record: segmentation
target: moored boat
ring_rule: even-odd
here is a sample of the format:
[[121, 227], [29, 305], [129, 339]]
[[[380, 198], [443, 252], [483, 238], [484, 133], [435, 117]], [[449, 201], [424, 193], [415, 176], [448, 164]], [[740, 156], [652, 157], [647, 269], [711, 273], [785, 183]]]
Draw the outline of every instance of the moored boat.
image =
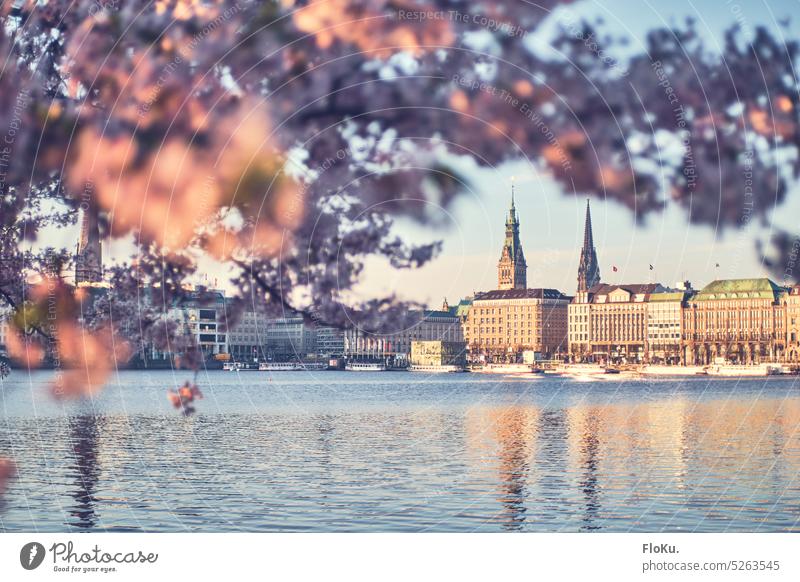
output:
[[297, 371], [322, 370], [327, 367], [327, 363], [317, 362], [263, 362], [258, 366], [259, 371], [268, 371], [272, 372], [285, 371]]
[[643, 367], [640, 371], [644, 376], [686, 376], [701, 375], [706, 373], [702, 366], [661, 365], [655, 365], [651, 364]]
[[227, 362], [223, 364], [222, 370], [227, 371], [237, 371], [256, 370], [255, 365], [251, 366], [243, 362]]
[[382, 362], [348, 362], [345, 366], [345, 371], [362, 371], [366, 372], [375, 371], [386, 371], [386, 364]]
[[408, 371], [416, 372], [439, 373], [450, 373], [465, 372], [466, 370], [463, 366], [453, 365], [413, 365], [413, 364], [408, 367]]
[[713, 376], [740, 377], [761, 377], [775, 375], [780, 375], [784, 373], [783, 367], [779, 364], [771, 364], [765, 363], [763, 364], [750, 365], [716, 364], [707, 366], [705, 370], [708, 375]]
[[533, 373], [533, 366], [529, 364], [519, 363], [489, 363], [482, 367], [474, 370], [474, 371], [482, 373], [506, 374], [510, 374]]

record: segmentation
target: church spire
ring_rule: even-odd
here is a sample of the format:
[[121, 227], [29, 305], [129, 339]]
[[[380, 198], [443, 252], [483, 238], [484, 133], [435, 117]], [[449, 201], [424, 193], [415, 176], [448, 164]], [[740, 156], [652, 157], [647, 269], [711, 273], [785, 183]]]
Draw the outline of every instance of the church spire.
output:
[[98, 214], [96, 207], [91, 203], [82, 207], [81, 214], [81, 226], [75, 261], [75, 284], [100, 282], [102, 278], [102, 252], [100, 238]]
[[516, 212], [514, 196], [514, 188], [512, 184], [512, 191], [511, 204], [506, 222], [505, 240], [498, 266], [498, 289], [525, 289], [527, 285], [526, 278], [527, 268], [519, 236], [519, 220]]
[[600, 274], [596, 251], [594, 246], [589, 199], [587, 199], [583, 246], [581, 250], [578, 274], [578, 292], [587, 291], [592, 287], [600, 282]]

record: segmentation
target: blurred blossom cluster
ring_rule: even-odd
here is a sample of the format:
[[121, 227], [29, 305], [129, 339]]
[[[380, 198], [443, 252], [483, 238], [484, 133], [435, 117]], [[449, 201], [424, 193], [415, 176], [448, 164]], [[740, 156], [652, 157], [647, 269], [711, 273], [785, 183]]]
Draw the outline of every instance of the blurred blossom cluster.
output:
[[[693, 223], [735, 228], [782, 203], [800, 168], [795, 61], [799, 45], [760, 28], [748, 41], [733, 27], [720, 54], [710, 51], [690, 20], [674, 29], [651, 30], [645, 50], [622, 63], [608, 57], [622, 40], [605, 36], [600, 25], [573, 19], [547, 41], [557, 59], [532, 48], [543, 23], [562, 2], [419, 0], [222, 0], [30, 1], [0, 7], [0, 141], [0, 299], [16, 311], [13, 356], [33, 366], [42, 356], [43, 342], [53, 341], [61, 358], [82, 374], [63, 378], [62, 395], [90, 395], [113, 365], [141, 341], [181, 348], [187, 367], [198, 364], [192, 346], [163, 315], [197, 273], [198, 256], [206, 254], [230, 263], [241, 306], [273, 314], [294, 310], [319, 323], [375, 329], [404, 325], [410, 307], [392, 296], [356, 302], [350, 295], [368, 257], [378, 255], [400, 268], [418, 267], [437, 255], [439, 244], [418, 244], [398, 238], [393, 223], [400, 215], [429, 221], [431, 204], [446, 206], [465, 188], [450, 159], [467, 155], [486, 167], [522, 158], [560, 182], [566, 194], [585, 194], [616, 200], [640, 218], [669, 204], [680, 206]], [[23, 249], [46, 227], [74, 223], [79, 207], [98, 209], [104, 239], [133, 236], [138, 251], [129, 264], [108, 269], [114, 293], [83, 312], [74, 288], [51, 281], [42, 253]], [[58, 313], [56, 334], [41, 328], [41, 312], [50, 295], [54, 286]], [[790, 243], [774, 246], [771, 264], [780, 272]], [[115, 322], [133, 313], [141, 323], [121, 336]], [[158, 288], [157, 301], [142, 302], [141, 288]]]

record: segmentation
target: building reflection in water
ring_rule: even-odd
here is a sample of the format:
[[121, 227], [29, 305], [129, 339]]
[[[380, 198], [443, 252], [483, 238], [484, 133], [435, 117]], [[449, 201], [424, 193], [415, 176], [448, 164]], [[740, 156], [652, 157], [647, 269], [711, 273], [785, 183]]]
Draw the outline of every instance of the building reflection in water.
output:
[[97, 500], [95, 496], [100, 476], [100, 467], [98, 461], [98, 440], [99, 432], [98, 419], [93, 415], [83, 415], [69, 419], [69, 444], [71, 449], [73, 464], [69, 467], [74, 477], [74, 490], [70, 493], [76, 503], [69, 513], [72, 518], [65, 524], [72, 527], [84, 529], [91, 529], [97, 524], [98, 518], [96, 511]]
[[502, 505], [502, 523], [505, 530], [520, 530], [526, 519], [526, 501], [529, 496], [528, 482], [534, 436], [532, 428], [538, 413], [530, 408], [517, 407], [505, 410], [495, 418], [495, 431], [498, 447], [499, 474], [500, 480], [499, 484], [501, 495], [499, 500]]
[[537, 430], [540, 444], [536, 458], [539, 496], [537, 500], [537, 525], [543, 525], [554, 532], [563, 527], [563, 520], [568, 514], [570, 484], [568, 478], [567, 466], [569, 453], [568, 446], [569, 427], [565, 409], [544, 410], [540, 415]]
[[488, 482], [497, 493], [496, 499], [500, 504], [500, 513], [493, 516], [505, 530], [521, 530], [527, 518], [527, 501], [530, 496], [529, 482], [532, 461], [536, 444], [536, 427], [539, 417], [539, 409], [531, 406], [506, 406], [508, 407], [473, 408], [466, 414], [467, 446], [478, 474], [484, 475]]
[[581, 530], [589, 531], [601, 529], [597, 522], [597, 518], [601, 507], [600, 498], [599, 471], [600, 455], [600, 436], [602, 408], [594, 406], [587, 409], [582, 419], [583, 426], [579, 428], [580, 442], [579, 453], [581, 472], [578, 484], [584, 495], [583, 513]]

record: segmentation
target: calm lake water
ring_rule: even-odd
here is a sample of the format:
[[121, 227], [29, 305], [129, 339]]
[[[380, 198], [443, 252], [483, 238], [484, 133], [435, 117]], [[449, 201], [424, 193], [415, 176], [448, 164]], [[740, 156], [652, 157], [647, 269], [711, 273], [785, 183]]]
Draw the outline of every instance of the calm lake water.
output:
[[429, 376], [410, 373], [284, 372], [208, 372], [199, 379], [205, 395], [195, 415], [186, 418], [170, 407], [164, 392], [188, 378], [184, 373], [124, 371], [94, 400], [65, 404], [52, 401], [46, 391], [48, 372], [16, 373], [2, 381], [0, 395], [0, 455], [15, 458], [19, 473], [0, 502], [0, 530], [5, 531], [595, 531], [800, 531], [800, 383], [798, 378], [708, 380], [701, 377], [676, 380], [579, 382], [557, 378], [524, 379], [470, 374]]

